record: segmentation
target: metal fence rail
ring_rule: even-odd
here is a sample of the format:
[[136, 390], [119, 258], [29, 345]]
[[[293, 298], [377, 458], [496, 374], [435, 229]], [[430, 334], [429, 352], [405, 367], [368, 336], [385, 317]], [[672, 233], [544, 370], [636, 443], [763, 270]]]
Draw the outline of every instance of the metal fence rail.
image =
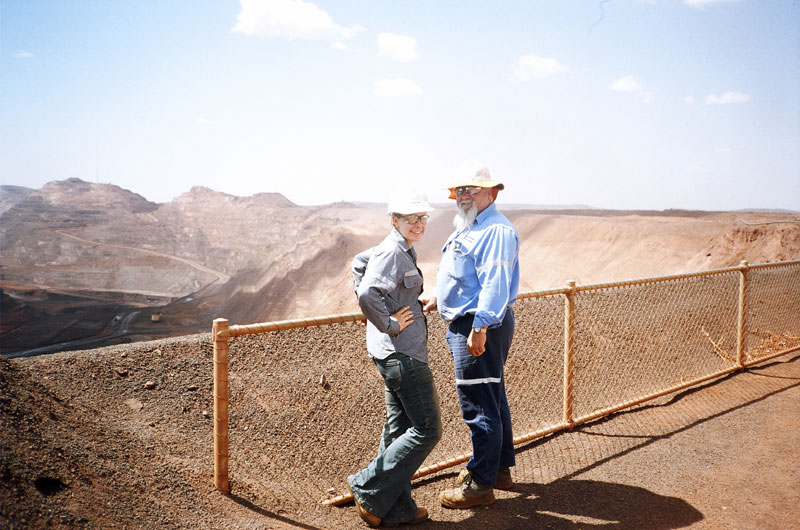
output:
[[[515, 305], [516, 333], [506, 369], [507, 389], [514, 427], [516, 446], [800, 349], [800, 260], [750, 266], [745, 261], [736, 267], [689, 274], [585, 286], [569, 283], [565, 288], [522, 294]], [[312, 498], [327, 505], [348, 502], [344, 478], [372, 460], [383, 419], [383, 385], [366, 353], [362, 313], [230, 327], [225, 319], [214, 320], [214, 483], [219, 490], [229, 493], [229, 462], [235, 469], [236, 488], [277, 509]], [[460, 415], [445, 336], [446, 324], [436, 315], [429, 315], [429, 359], [441, 400], [444, 436], [416, 476], [421, 478], [469, 460], [471, 445]]]

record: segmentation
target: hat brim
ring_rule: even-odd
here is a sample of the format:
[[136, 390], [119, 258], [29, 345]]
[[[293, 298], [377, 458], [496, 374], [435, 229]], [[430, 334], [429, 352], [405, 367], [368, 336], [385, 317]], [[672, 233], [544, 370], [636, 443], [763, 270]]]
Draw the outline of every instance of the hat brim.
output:
[[429, 205], [418, 205], [415, 207], [410, 207], [395, 209], [389, 208], [388, 211], [389, 214], [410, 215], [420, 213], [429, 213], [436, 210], [433, 206]]
[[448, 187], [450, 192], [449, 199], [456, 199], [455, 189], [459, 187], [468, 186], [477, 186], [490, 189], [495, 188], [498, 190], [504, 190], [504, 184], [500, 182], [491, 180], [476, 181], [464, 179], [462, 180], [452, 182]]

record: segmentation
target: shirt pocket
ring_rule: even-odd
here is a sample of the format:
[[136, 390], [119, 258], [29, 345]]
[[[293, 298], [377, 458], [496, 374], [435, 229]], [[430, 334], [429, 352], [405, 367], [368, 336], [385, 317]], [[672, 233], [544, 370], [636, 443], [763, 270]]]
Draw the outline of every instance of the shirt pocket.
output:
[[415, 270], [406, 272], [403, 278], [403, 283], [404, 287], [408, 289], [412, 289], [421, 288], [423, 284], [423, 279], [419, 272]]
[[475, 269], [473, 264], [472, 266], [472, 259], [464, 245], [457, 241], [453, 241], [451, 251], [452, 259], [452, 268], [454, 277], [463, 281], [468, 275], [475, 275]]

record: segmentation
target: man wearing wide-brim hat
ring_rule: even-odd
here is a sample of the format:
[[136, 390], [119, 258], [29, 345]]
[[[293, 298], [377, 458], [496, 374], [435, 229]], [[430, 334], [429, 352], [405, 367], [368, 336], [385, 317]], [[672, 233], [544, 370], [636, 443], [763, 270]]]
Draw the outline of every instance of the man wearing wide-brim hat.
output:
[[463, 187], [474, 187], [489, 188], [493, 200], [496, 200], [497, 192], [504, 189], [504, 184], [498, 181], [492, 180], [490, 176], [487, 168], [482, 168], [476, 172], [474, 176], [466, 178], [460, 178], [452, 181], [448, 187], [450, 192], [449, 199], [457, 199], [456, 189]]
[[473, 449], [472, 456], [457, 480], [457, 487], [443, 491], [438, 499], [447, 508], [464, 508], [495, 503], [493, 488], [511, 489], [513, 485], [510, 469], [515, 463], [511, 417], [505, 388], [504, 369], [514, 331], [514, 317], [512, 307], [516, 299], [519, 283], [519, 235], [507, 218], [496, 209], [495, 202], [498, 192], [504, 188], [503, 183], [493, 180], [485, 167], [470, 177], [454, 181], [448, 187], [451, 199], [457, 200], [458, 212], [454, 221], [456, 229], [444, 245], [436, 282], [436, 296], [426, 307], [437, 307], [444, 320], [450, 323], [447, 333], [447, 342], [454, 361], [456, 385], [463, 418], [469, 428]]

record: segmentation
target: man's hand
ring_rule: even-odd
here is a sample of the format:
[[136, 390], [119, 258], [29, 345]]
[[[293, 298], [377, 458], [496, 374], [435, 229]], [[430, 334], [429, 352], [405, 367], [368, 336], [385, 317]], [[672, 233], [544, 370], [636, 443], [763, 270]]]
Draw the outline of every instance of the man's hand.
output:
[[397, 321], [400, 325], [398, 333], [402, 331], [412, 323], [413, 323], [413, 312], [406, 306], [401, 309], [391, 316], [391, 318]]
[[437, 307], [437, 298], [434, 296], [429, 299], [420, 298], [420, 300], [423, 304], [423, 310], [427, 311], [431, 310], [435, 310]]
[[470, 333], [467, 339], [467, 345], [469, 353], [477, 358], [485, 352], [486, 332], [482, 333], [474, 333], [474, 331], [470, 331]]

